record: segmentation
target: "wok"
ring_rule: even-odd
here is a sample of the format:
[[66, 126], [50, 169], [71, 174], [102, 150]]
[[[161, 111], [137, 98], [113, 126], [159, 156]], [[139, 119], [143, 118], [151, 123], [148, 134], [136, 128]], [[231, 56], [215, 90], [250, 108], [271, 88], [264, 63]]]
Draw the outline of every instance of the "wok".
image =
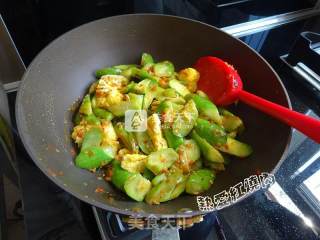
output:
[[[16, 111], [18, 129], [25, 147], [37, 166], [54, 182], [69, 193], [88, 203], [109, 211], [127, 215], [134, 214], [138, 209], [142, 216], [154, 215], [164, 217], [190, 216], [202, 214], [198, 209], [195, 196], [184, 195], [172, 201], [155, 206], [136, 202], [128, 198], [96, 174], [75, 167], [71, 150], [73, 146], [70, 137], [72, 126], [72, 112], [69, 107], [83, 96], [94, 79], [94, 70], [107, 66], [128, 63], [138, 63], [142, 52], [150, 52], [157, 60], [171, 60], [178, 69], [192, 65], [199, 57], [207, 55], [217, 56], [234, 65], [244, 81], [244, 88], [253, 93], [290, 108], [288, 96], [278, 76], [266, 61], [247, 45], [218, 29], [202, 23], [178, 17], [158, 15], [140, 14], [116, 16], [88, 23], [62, 35], [50, 44], [33, 60], [23, 77], [17, 98]], [[211, 189], [202, 195], [211, 196], [238, 183], [258, 170], [262, 172], [271, 172], [276, 170], [284, 156], [291, 137], [291, 128], [258, 111], [240, 103], [232, 110], [243, 119], [247, 129], [241, 139], [252, 145], [255, 152], [248, 158], [242, 160], [234, 159], [224, 172], [220, 173]], [[97, 187], [105, 188], [106, 194], [94, 193]]]

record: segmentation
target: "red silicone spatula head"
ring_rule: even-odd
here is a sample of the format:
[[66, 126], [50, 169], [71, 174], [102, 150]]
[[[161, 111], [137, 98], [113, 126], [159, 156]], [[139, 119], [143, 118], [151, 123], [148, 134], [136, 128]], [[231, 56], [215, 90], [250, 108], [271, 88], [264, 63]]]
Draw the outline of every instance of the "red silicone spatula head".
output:
[[198, 84], [198, 89], [204, 91], [215, 104], [224, 106], [232, 103], [238, 99], [238, 94], [242, 89], [243, 84], [236, 70], [232, 66], [218, 58], [209, 56], [199, 58], [194, 67], [198, 70], [200, 74], [200, 78]]
[[242, 90], [242, 82], [236, 70], [232, 66], [218, 58], [208, 56], [210, 57], [199, 58], [194, 67], [200, 72], [200, 78], [198, 84], [198, 88], [206, 93], [215, 104], [220, 105], [227, 105], [232, 103], [238, 99], [250, 106], [264, 112], [299, 130], [320, 144], [320, 121], [271, 102], [248, 92]]

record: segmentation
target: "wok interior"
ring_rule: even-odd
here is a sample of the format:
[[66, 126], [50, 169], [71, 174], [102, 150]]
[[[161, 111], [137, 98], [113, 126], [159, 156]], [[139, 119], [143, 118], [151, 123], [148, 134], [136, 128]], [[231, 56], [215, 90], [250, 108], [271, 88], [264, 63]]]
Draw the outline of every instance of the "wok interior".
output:
[[[217, 56], [231, 63], [238, 71], [244, 83], [244, 89], [288, 107], [288, 103], [285, 93], [274, 72], [259, 56], [241, 42], [216, 29], [200, 23], [179, 18], [153, 15], [128, 15], [104, 19], [82, 26], [60, 37], [41, 52], [32, 63], [25, 75], [18, 95], [17, 114], [18, 127], [24, 143], [29, 153], [38, 166], [57, 184], [81, 199], [99, 207], [124, 214], [130, 211], [141, 210], [145, 214], [175, 215], [184, 208], [193, 210], [192, 214], [197, 214], [198, 209], [195, 196], [184, 195], [175, 200], [155, 206], [144, 203], [137, 203], [118, 191], [110, 184], [90, 172], [75, 167], [73, 163], [74, 156], [69, 152], [73, 146], [70, 140], [70, 132], [72, 128], [70, 106], [86, 92], [89, 85], [94, 79], [93, 72], [98, 68], [112, 65], [130, 63], [138, 63], [142, 52], [149, 52], [158, 60], [169, 60], [173, 62], [177, 69], [190, 66], [201, 56], [210, 55]], [[240, 103], [232, 110], [242, 118], [246, 126], [246, 130], [240, 139], [252, 145], [254, 150], [253, 154], [247, 159], [233, 159], [224, 172], [219, 173], [211, 189], [202, 195], [211, 196], [238, 183], [258, 170], [269, 172], [273, 170], [282, 156], [287, 144], [290, 133], [290, 128], [267, 116]], [[97, 187], [105, 188], [106, 194], [94, 193]]]

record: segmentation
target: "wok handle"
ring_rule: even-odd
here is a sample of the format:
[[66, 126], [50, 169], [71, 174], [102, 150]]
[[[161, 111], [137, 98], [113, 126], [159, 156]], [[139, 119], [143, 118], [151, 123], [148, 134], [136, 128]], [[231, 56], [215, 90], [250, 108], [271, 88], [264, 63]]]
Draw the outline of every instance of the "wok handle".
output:
[[243, 102], [257, 109], [274, 117], [292, 127], [298, 130], [307, 136], [315, 141], [315, 142], [320, 143], [320, 121], [311, 117], [305, 115], [294, 111], [280, 105], [276, 104], [257, 96], [243, 90], [239, 92], [239, 99]]
[[171, 228], [154, 229], [152, 231], [152, 240], [180, 240], [179, 232], [178, 228], [177, 228], [169, 227]]

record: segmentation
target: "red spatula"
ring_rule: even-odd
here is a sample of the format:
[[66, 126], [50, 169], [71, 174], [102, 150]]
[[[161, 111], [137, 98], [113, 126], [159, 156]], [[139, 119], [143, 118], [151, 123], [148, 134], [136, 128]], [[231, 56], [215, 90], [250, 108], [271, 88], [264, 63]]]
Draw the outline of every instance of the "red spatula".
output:
[[294, 128], [300, 131], [318, 143], [320, 143], [320, 121], [271, 102], [248, 92], [242, 89], [243, 85], [240, 77], [236, 70], [231, 65], [218, 58], [209, 56], [207, 57], [202, 57], [196, 62], [195, 67], [200, 72], [200, 78], [198, 84], [198, 88], [206, 93], [215, 104], [223, 106], [228, 105], [238, 100], [239, 100], [259, 110], [276, 118]]

